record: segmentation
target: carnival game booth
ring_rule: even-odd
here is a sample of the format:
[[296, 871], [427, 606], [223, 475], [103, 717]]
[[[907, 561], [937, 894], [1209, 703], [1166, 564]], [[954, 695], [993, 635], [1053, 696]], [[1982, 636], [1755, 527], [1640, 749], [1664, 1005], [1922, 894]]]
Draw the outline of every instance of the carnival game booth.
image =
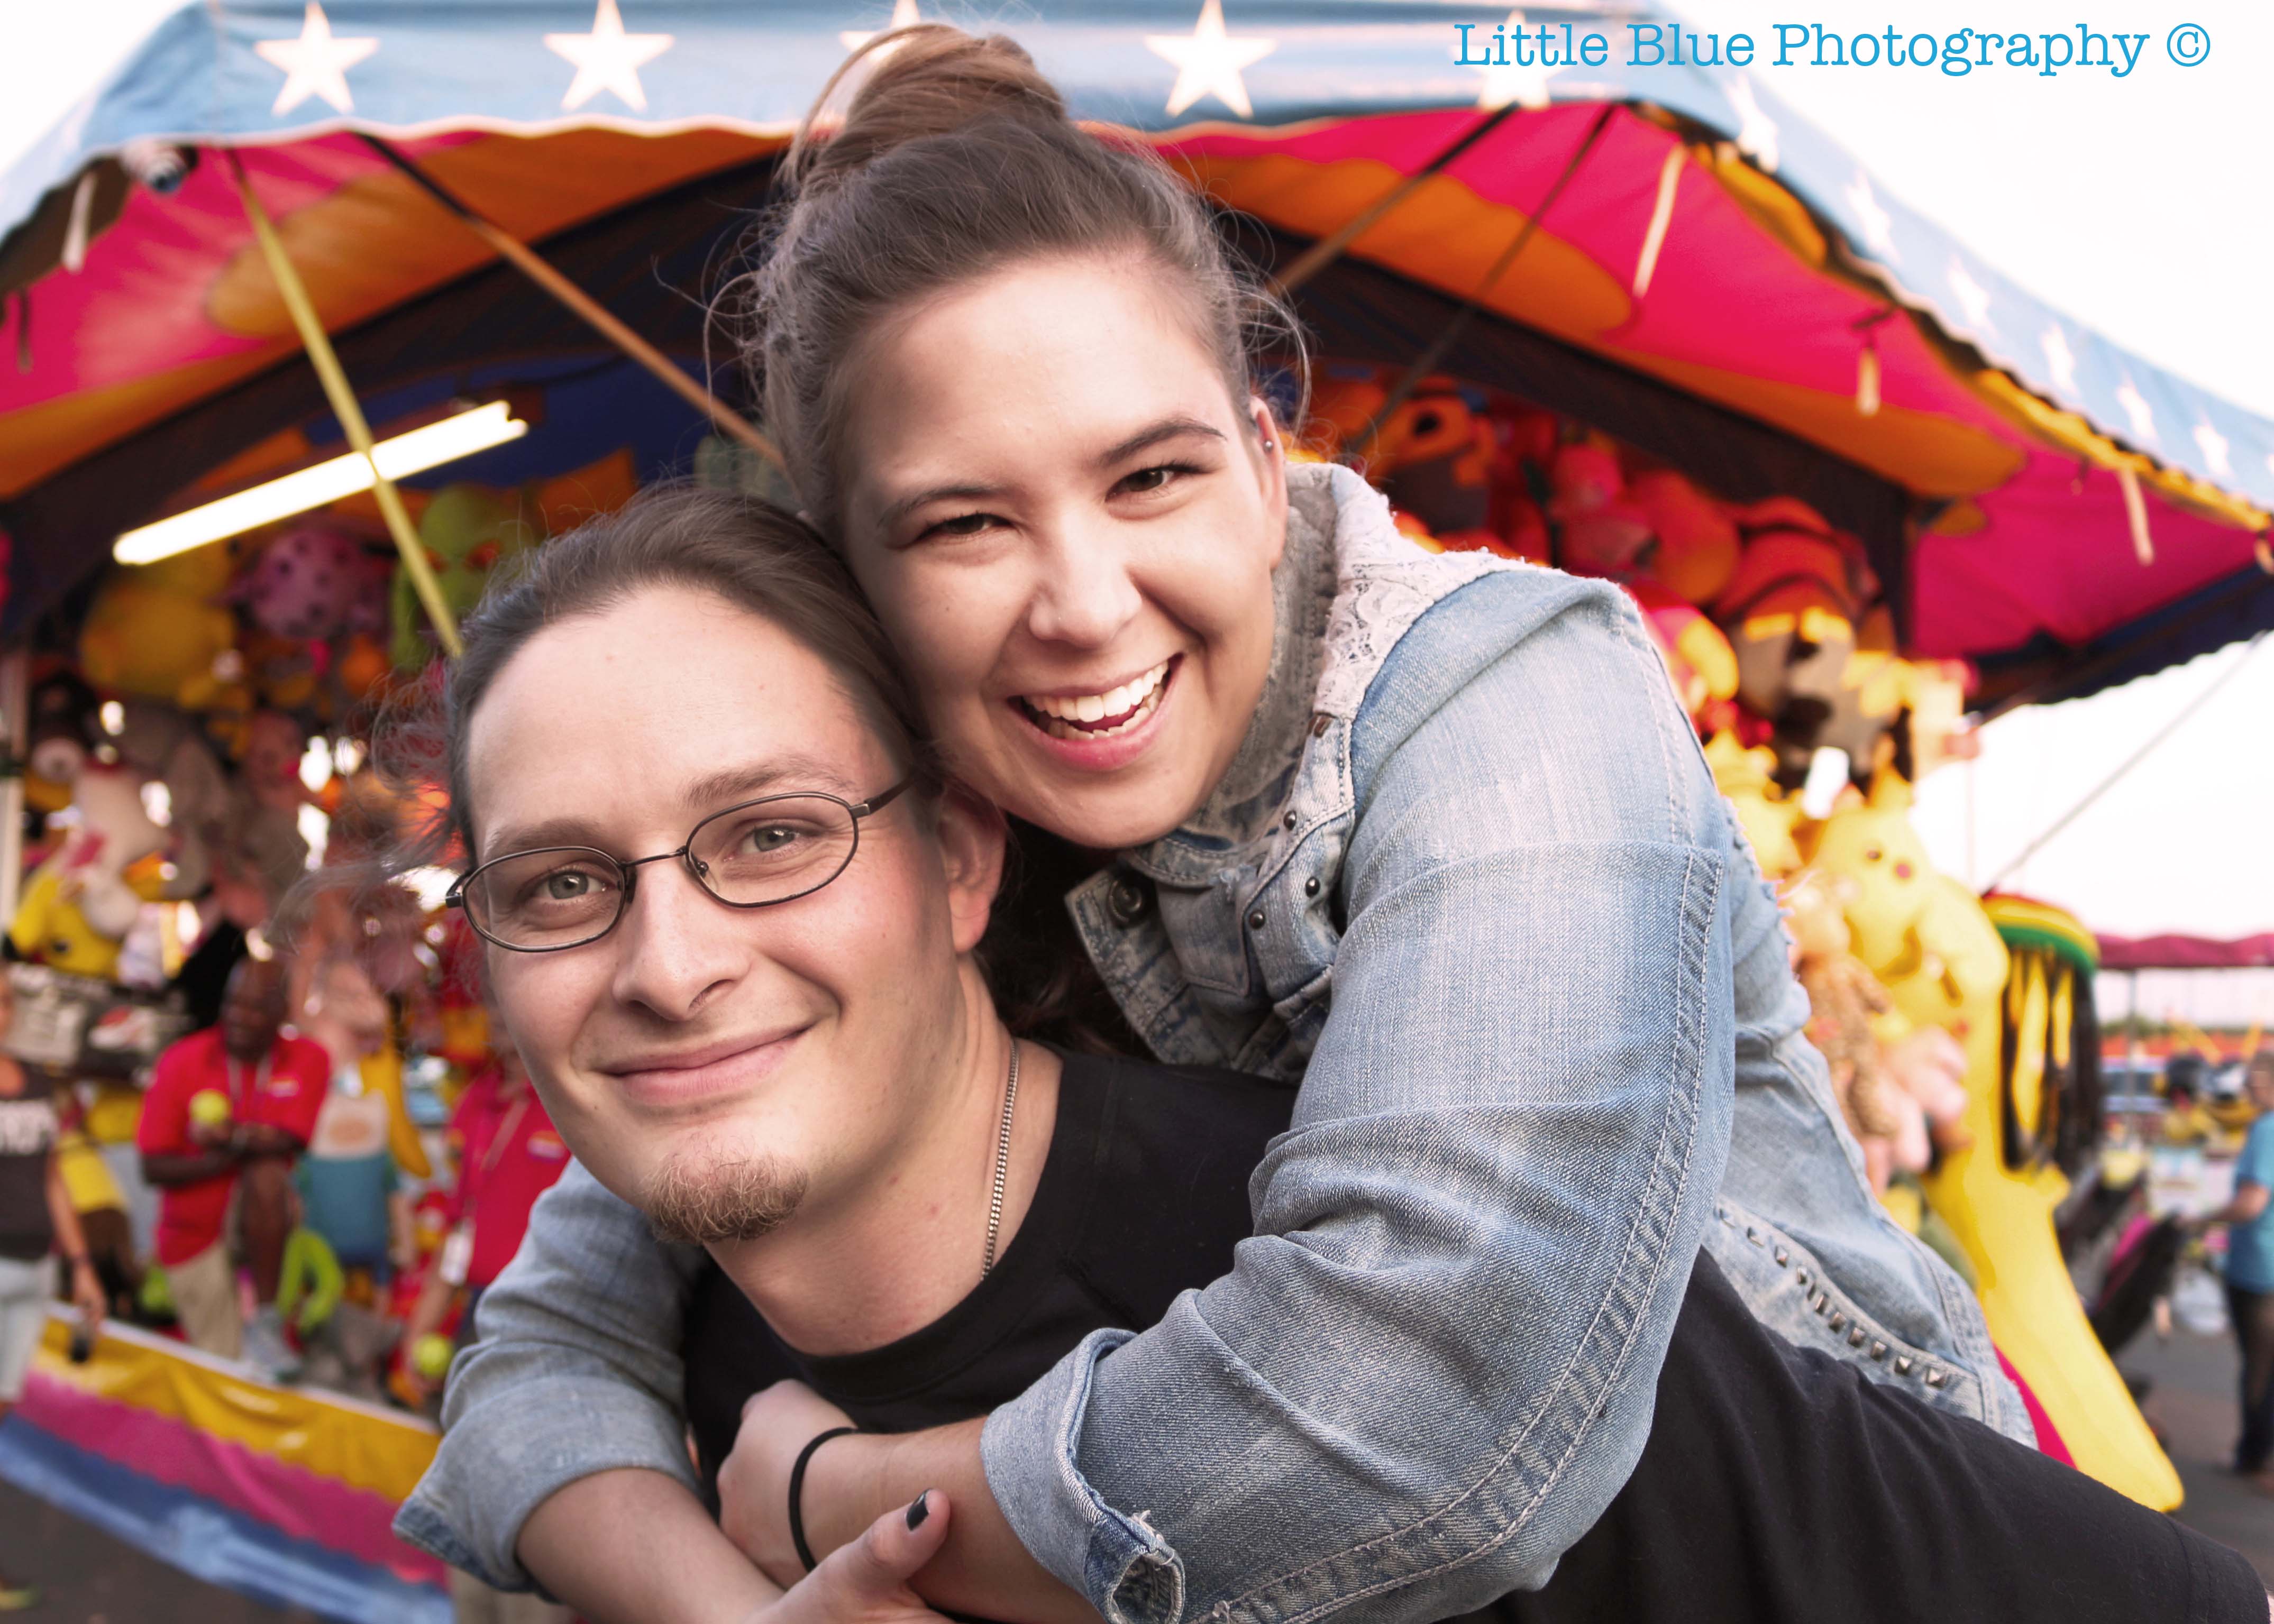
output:
[[[1306, 446], [1356, 462], [1385, 486], [1420, 546], [1485, 549], [1621, 579], [1636, 596], [1766, 867], [1797, 887], [1818, 1033], [1889, 1201], [1984, 1274], [1964, 1179], [1952, 1177], [1970, 1112], [2005, 1090], [1992, 1035], [2008, 962], [1979, 901], [1931, 868], [1904, 817], [1910, 782], [1966, 743], [1966, 715], [2091, 692], [2273, 625], [2274, 427], [2186, 384], [2037, 302], [1898, 200], [1737, 68], [1634, 62], [1629, 31], [1675, 26], [1653, 11], [1526, 11], [1526, 26], [1607, 36], [1600, 66], [1465, 63], [1458, 33], [1506, 24], [1494, 8], [1378, 0], [1048, 0], [1005, 24], [1107, 138], [1147, 140], [1232, 211], [1228, 229], [1297, 305], [1317, 347]], [[667, 471], [779, 493], [783, 488], [707, 307], [766, 200], [774, 164], [817, 89], [868, 34], [935, 14], [858, 0], [537, 0], [478, 9], [427, 0], [184, 4], [0, 184], [0, 524], [11, 544], [0, 632], [22, 654], [0, 691], [12, 740], [42, 736], [167, 785], [187, 739], [185, 780], [275, 788], [268, 823], [299, 825], [298, 793], [252, 763], [320, 741], [334, 772], [327, 816], [398, 816], [362, 798], [357, 737], [373, 699], [453, 646], [452, 627], [498, 561]], [[1986, 1279], [1993, 1324], [2080, 1465], [2151, 1504], [2175, 1504], [2178, 1485], [2110, 1372], [2069, 1381], [2062, 1362], [2098, 1357], [2089, 1342], [2018, 1324]], [[174, 905], [197, 899], [177, 834], [138, 881]], [[103, 775], [28, 780], [34, 806], [58, 811]]]

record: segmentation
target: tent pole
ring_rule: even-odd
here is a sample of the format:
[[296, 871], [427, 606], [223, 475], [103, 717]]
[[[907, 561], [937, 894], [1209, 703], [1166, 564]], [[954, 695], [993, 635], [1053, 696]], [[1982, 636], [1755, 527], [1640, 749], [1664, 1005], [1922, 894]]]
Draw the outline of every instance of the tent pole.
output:
[[1481, 281], [1434, 339], [1406, 368], [1358, 440], [1360, 457], [1371, 457], [1384, 427], [1428, 375], [1434, 372], [1465, 329], [1484, 301], [1531, 242], [1547, 214], [1596, 146], [1618, 107], [1615, 103], [1606, 105], [1594, 119], [1579, 145], [1508, 248], [1488, 268]]
[[1417, 171], [1397, 183], [1379, 199], [1301, 254], [1284, 274], [1272, 279], [1272, 291], [1282, 297], [1292, 294], [1342, 254], [1359, 237], [1441, 171], [1486, 137], [1518, 109], [1519, 104], [1512, 103], [1497, 109], [1434, 155]]
[[2240, 657], [2165, 725], [2007, 863], [1981, 890], [1986, 895], [2051, 841], [2150, 755], [2239, 674], [2267, 640], [2268, 633], [2263, 630], [2252, 638]]
[[456, 658], [463, 650], [456, 624], [396, 488], [377, 466], [371, 432], [319, 317], [237, 153], [226, 154], [243, 204], [264, 257], [331, 405], [352, 447], [371, 467], [375, 498], [417, 593], [448, 657]]
[[416, 184], [501, 256], [664, 384], [708, 416], [721, 432], [754, 450], [779, 469], [784, 466], [782, 455], [771, 439], [700, 385], [537, 253], [453, 194], [388, 143], [364, 132], [359, 139]]

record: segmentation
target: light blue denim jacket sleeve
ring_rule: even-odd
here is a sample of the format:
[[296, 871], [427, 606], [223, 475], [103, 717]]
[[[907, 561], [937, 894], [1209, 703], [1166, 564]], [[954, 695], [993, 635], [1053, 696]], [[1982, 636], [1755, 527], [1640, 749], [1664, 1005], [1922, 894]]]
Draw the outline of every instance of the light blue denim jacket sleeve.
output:
[[[1730, 1130], [1735, 1043], [1730, 928], [1723, 898], [1730, 820], [1642, 633], [1613, 590], [1541, 572], [1475, 585], [1441, 604], [1398, 647], [1350, 727], [1321, 711], [1309, 768], [1259, 783], [1258, 840], [1225, 839], [1220, 888], [1254, 937], [1247, 986], [1218, 965], [1221, 998], [1139, 1026], [1171, 1059], [1228, 1029], [1213, 1013], [1282, 992], [1274, 959], [1306, 960], [1296, 936], [1332, 936], [1330, 1011], [1314, 1026], [1321, 987], [1288, 987], [1251, 1041], [1311, 1049], [1292, 1125], [1253, 1179], [1257, 1235], [1239, 1247], [1235, 1269], [1137, 1338], [1103, 1333], [989, 1422], [983, 1442], [991, 1487], [1030, 1550], [1114, 1619], [1438, 1620], [1540, 1583], [1623, 1485], [1647, 1434], [1658, 1369], [1721, 1177]], [[1185, 896], [1167, 857], [1156, 863], [1160, 914], [1173, 925], [1212, 889]], [[1177, 941], [1182, 970], [1210, 972], [1193, 943]], [[1108, 983], [1129, 981], [1107, 952]]]
[[679, 1342], [684, 1305], [702, 1252], [655, 1241], [641, 1214], [599, 1184], [580, 1163], [573, 1163], [536, 1204], [522, 1250], [477, 1304], [478, 1341], [457, 1357], [446, 1387], [443, 1437], [435, 1460], [395, 1519], [398, 1535], [501, 1590], [531, 1588], [514, 1551], [522, 1526], [544, 1499], [578, 1478], [616, 1468], [646, 1468], [674, 1477], [697, 1492], [685, 1442]]

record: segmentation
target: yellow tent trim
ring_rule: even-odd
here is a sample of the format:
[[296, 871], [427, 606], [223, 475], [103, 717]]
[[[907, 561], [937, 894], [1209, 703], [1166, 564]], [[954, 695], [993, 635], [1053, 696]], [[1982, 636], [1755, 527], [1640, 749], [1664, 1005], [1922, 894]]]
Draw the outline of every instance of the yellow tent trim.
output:
[[431, 1424], [310, 1390], [282, 1388], [235, 1374], [227, 1365], [132, 1327], [107, 1327], [86, 1365], [72, 1365], [67, 1357], [69, 1329], [62, 1318], [51, 1318], [35, 1360], [41, 1375], [94, 1396], [186, 1423], [198, 1430], [342, 1485], [399, 1501], [408, 1497], [433, 1456], [439, 1436]]

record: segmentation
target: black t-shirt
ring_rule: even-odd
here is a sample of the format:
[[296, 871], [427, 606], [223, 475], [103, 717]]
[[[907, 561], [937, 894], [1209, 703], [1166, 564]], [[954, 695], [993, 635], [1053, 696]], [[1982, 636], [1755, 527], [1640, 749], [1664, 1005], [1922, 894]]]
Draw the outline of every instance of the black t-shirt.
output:
[[[1661, 1373], [1651, 1434], [1630, 1480], [1540, 1591], [1515, 1593], [1471, 1619], [1512, 1624], [1577, 1624], [1581, 1620], [1933, 1624], [1965, 1620], [2263, 1624], [2266, 1596], [2250, 1567], [2234, 1553], [1974, 1422], [1931, 1410], [1822, 1355], [1796, 1350], [1756, 1322], [1709, 1258], [1700, 1253]], [[686, 1402], [705, 1481], [714, 1480], [749, 1394], [785, 1376], [802, 1379], [870, 1430], [903, 1431], [971, 1417], [1018, 1395], [1092, 1329], [1151, 1326], [1184, 1289], [1203, 1286], [1230, 1270], [1235, 1244], [1251, 1231], [1246, 1178], [1291, 1111], [1292, 1092], [1254, 1077], [1066, 1055], [1050, 1152], [1028, 1214], [993, 1272], [940, 1320], [884, 1348], [849, 1356], [810, 1358], [786, 1347], [721, 1271], [704, 1271], [686, 1322]]]
[[20, 1094], [0, 1098], [0, 1258], [33, 1262], [46, 1256], [54, 1244], [52, 1220], [47, 1199], [48, 1164], [58, 1135], [58, 1123], [52, 1101], [50, 1079], [36, 1067], [22, 1066], [24, 1086]]

